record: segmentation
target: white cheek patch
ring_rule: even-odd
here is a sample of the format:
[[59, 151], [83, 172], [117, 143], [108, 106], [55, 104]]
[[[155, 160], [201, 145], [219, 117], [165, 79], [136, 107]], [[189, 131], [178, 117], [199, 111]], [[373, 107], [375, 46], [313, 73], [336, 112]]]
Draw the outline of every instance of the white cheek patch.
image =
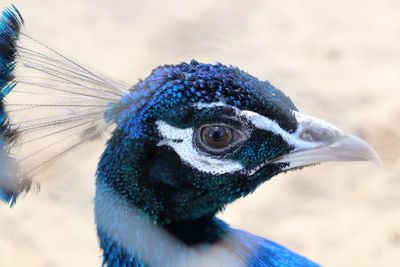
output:
[[174, 149], [174, 150], [185, 163], [202, 172], [217, 175], [236, 172], [245, 169], [241, 163], [230, 160], [218, 159], [204, 153], [202, 153], [195, 148], [193, 142], [194, 130], [191, 128], [181, 129], [170, 125], [161, 120], [156, 122], [159, 132], [164, 139], [159, 142], [158, 146], [166, 145]]

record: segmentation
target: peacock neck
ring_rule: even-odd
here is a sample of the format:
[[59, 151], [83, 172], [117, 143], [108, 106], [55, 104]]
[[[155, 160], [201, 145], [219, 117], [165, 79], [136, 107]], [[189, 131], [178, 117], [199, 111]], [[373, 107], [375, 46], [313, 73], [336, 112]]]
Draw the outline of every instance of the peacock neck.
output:
[[[177, 222], [166, 224], [157, 224], [142, 210], [132, 206], [116, 195], [113, 189], [106, 185], [98, 186], [96, 191], [95, 208], [96, 224], [101, 248], [104, 254], [104, 265], [111, 266], [186, 266], [187, 262], [200, 262], [198, 266], [204, 266], [202, 253], [212, 253], [208, 258], [213, 257], [219, 261], [220, 255], [212, 251], [224, 250], [235, 251], [228, 246], [235, 242], [230, 242], [231, 229], [227, 224], [212, 216], [207, 216], [194, 220]], [[240, 262], [234, 255], [228, 258]], [[226, 252], [227, 255], [232, 252]]]

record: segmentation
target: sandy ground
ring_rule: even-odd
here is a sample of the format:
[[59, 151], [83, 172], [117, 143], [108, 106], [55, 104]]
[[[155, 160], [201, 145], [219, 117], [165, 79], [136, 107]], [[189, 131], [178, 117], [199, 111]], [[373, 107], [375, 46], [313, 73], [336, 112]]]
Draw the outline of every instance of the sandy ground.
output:
[[[148, 74], [151, 69], [160, 64], [187, 61], [193, 58], [207, 62], [220, 62], [236, 65], [263, 79], [267, 79], [290, 95], [301, 111], [322, 117], [348, 131], [363, 137], [374, 146], [381, 155], [384, 165], [381, 169], [366, 163], [331, 163], [298, 172], [278, 176], [257, 190], [253, 195], [235, 202], [220, 216], [235, 226], [266, 237], [289, 247], [326, 266], [400, 266], [400, 50], [400, 2], [396, 0], [307, 0], [199, 1], [73, 0], [67, 1], [51, 0], [15, 0], [14, 3], [24, 15], [28, 32], [51, 46], [81, 62], [119, 79], [132, 83]], [[99, 266], [101, 258], [96, 239], [92, 208], [95, 166], [103, 146], [98, 144], [87, 147], [86, 158], [80, 159], [78, 164], [70, 158], [65, 159], [52, 179], [44, 181], [41, 194], [26, 196], [11, 210], [0, 204], [0, 266]], [[71, 169], [69, 162], [79, 165]]]

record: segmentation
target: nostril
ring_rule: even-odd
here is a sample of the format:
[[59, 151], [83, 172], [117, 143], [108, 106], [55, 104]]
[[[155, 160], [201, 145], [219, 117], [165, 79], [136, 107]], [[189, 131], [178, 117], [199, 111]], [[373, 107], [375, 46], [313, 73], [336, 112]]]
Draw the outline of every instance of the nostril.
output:
[[314, 141], [314, 137], [311, 131], [308, 130], [310, 129], [308, 129], [304, 130], [300, 135], [300, 138], [305, 141]]
[[313, 142], [330, 143], [336, 140], [337, 138], [337, 133], [334, 129], [328, 128], [314, 127], [311, 127], [304, 129], [302, 133], [300, 134], [300, 138], [305, 141]]

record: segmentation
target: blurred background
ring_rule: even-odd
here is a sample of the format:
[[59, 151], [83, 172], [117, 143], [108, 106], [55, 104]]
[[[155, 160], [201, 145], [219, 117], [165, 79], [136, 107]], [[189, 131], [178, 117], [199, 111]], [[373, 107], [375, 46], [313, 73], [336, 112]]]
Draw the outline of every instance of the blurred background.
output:
[[[362, 137], [375, 147], [382, 158], [384, 166], [380, 169], [368, 163], [330, 163], [277, 177], [262, 186], [252, 195], [233, 204], [220, 216], [231, 224], [280, 243], [326, 266], [400, 266], [400, 27], [400, 2], [396, 0], [282, 0], [220, 1], [138, 0], [15, 0], [14, 3], [25, 17], [26, 32], [66, 55], [81, 63], [117, 79], [133, 84], [140, 78], [146, 77], [153, 68], [161, 64], [189, 61], [193, 58], [205, 62], [219, 62], [235, 65], [262, 79], [266, 79], [289, 95], [301, 111], [326, 119], [346, 131]], [[97, 243], [92, 205], [96, 164], [104, 146], [98, 143], [87, 146], [80, 155], [67, 157], [43, 183], [41, 193], [25, 196], [12, 210], [0, 203], [0, 266], [100, 266], [101, 256]], [[1, 9], [8, 5], [2, 1]]]

